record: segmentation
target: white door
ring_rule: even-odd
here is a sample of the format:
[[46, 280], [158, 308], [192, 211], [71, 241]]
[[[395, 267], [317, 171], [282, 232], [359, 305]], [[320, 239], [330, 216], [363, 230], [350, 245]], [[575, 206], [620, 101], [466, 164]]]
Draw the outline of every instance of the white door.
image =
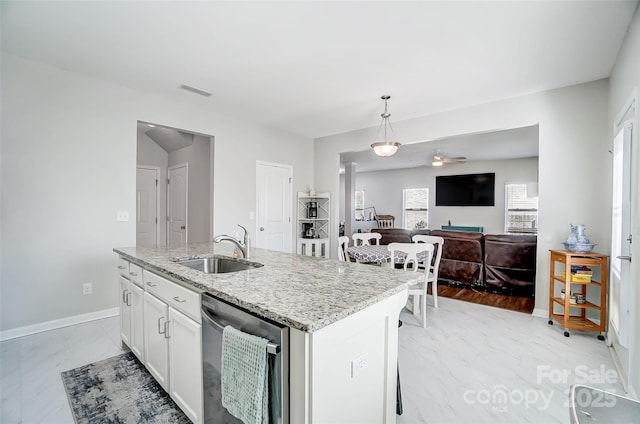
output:
[[167, 208], [168, 214], [168, 245], [173, 246], [185, 245], [188, 241], [187, 236], [187, 224], [188, 185], [188, 164], [181, 164], [168, 168], [168, 190], [167, 198], [168, 204]]
[[202, 423], [203, 414], [202, 345], [201, 325], [176, 310], [169, 308], [169, 345], [171, 362], [170, 367], [170, 389], [169, 393], [172, 398], [195, 424]]
[[631, 157], [632, 125], [628, 121], [614, 139], [613, 162], [612, 242], [610, 279], [611, 283], [610, 294], [610, 327], [616, 334], [617, 341], [624, 349], [629, 347], [630, 302], [631, 292], [630, 270], [631, 260], [630, 252], [631, 248], [631, 200], [632, 186]]
[[144, 325], [145, 327], [144, 336], [146, 348], [145, 365], [148, 370], [165, 390], [169, 391], [169, 361], [168, 338], [166, 338], [166, 329], [169, 325], [165, 325], [168, 320], [168, 306], [163, 302], [147, 292], [143, 294], [144, 300]]
[[258, 161], [256, 170], [257, 180], [257, 212], [256, 223], [257, 227], [256, 236], [256, 247], [272, 250], [287, 252], [292, 252], [292, 174], [292, 167], [287, 165], [268, 163]]
[[137, 168], [136, 189], [136, 245], [141, 246], [156, 247], [158, 239], [158, 190], [159, 168], [138, 166]]

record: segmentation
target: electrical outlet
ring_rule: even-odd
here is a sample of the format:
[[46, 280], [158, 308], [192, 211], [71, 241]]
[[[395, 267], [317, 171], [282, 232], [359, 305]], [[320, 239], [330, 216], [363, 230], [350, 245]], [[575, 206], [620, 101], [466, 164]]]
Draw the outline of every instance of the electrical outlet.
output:
[[128, 222], [129, 220], [129, 212], [127, 211], [117, 211], [117, 221], [120, 222]]
[[355, 378], [357, 375], [368, 367], [368, 352], [363, 354], [357, 358], [352, 360], [351, 363], [351, 378]]
[[83, 289], [83, 295], [87, 295], [92, 294], [92, 283], [83, 283], [82, 287]]

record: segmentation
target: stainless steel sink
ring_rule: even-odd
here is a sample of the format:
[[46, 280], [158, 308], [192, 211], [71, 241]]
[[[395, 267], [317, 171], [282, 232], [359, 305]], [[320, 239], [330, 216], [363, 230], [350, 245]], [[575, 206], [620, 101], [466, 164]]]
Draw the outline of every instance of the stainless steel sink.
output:
[[191, 259], [193, 258], [181, 259], [175, 260], [175, 262], [184, 266], [206, 273], [227, 273], [248, 270], [258, 268], [263, 266], [263, 264], [249, 261], [222, 256], [215, 255], [210, 257]]

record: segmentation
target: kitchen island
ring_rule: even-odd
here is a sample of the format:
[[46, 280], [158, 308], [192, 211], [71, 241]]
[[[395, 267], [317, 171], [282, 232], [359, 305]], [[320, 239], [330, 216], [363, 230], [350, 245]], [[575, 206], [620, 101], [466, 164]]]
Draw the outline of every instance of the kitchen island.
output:
[[200, 243], [174, 248], [114, 248], [121, 259], [141, 269], [142, 275], [158, 275], [197, 293], [205, 292], [254, 314], [289, 327], [289, 423], [329, 423], [344, 422], [395, 423], [398, 316], [406, 301], [408, 276], [405, 272], [366, 265], [257, 249], [252, 250], [250, 261], [258, 262], [264, 266], [243, 271], [221, 274], [207, 274], [176, 263], [176, 259], [217, 255], [233, 256], [234, 247], [229, 244]]

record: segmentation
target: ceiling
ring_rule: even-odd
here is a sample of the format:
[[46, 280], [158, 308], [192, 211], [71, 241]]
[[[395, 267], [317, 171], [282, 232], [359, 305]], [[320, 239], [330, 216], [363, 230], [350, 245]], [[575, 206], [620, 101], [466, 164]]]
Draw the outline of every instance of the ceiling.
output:
[[[538, 157], [539, 135], [538, 125], [520, 128], [490, 132], [455, 136], [424, 142], [402, 145], [392, 157], [378, 157], [371, 148], [364, 151], [342, 153], [339, 161], [343, 164], [351, 162], [356, 163], [356, 172], [366, 172], [427, 166], [431, 167], [433, 157], [437, 152], [439, 156], [452, 157], [465, 157], [467, 162]], [[446, 164], [443, 166], [452, 166], [455, 164]]]
[[[67, 2], [2, 1], [2, 50], [64, 69], [172, 98], [178, 102], [189, 102], [213, 112], [234, 115], [295, 134], [314, 138], [377, 125], [382, 107], [380, 94], [392, 95], [389, 105], [392, 122], [608, 77], [638, 1], [475, 1], [384, 2], [380, 1], [333, 2], [153, 1], [130, 2], [112, 1]], [[182, 83], [214, 94], [207, 98], [178, 88]]]

